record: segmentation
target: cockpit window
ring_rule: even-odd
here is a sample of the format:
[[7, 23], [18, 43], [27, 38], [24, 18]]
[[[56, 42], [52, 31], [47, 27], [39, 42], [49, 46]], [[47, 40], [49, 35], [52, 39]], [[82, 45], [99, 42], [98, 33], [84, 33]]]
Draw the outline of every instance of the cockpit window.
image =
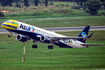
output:
[[10, 23], [14, 24], [15, 23], [11, 21], [7, 21], [5, 22]]

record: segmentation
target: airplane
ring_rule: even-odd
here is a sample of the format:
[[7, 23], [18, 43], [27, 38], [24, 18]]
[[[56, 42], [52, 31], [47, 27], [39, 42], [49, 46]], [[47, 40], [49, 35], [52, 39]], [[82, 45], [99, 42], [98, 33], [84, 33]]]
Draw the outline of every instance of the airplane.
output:
[[69, 37], [56, 33], [51, 31], [45, 30], [41, 28], [27, 24], [19, 21], [13, 20], [8, 20], [6, 21], [5, 22], [1, 24], [1, 27], [7, 30], [8, 30], [9, 34], [8, 37], [11, 37], [11, 33], [13, 32], [18, 34], [17, 36], [16, 34], [16, 39], [24, 43], [25, 42], [29, 40], [32, 40], [34, 44], [33, 43], [32, 48], [36, 48], [38, 47], [36, 43], [37, 42], [45, 43], [49, 44], [48, 47], [48, 49], [53, 49], [54, 47], [53, 45], [59, 46], [61, 48], [86, 48], [90, 46], [99, 46], [103, 44], [85, 44], [86, 40], [92, 36], [94, 32], [90, 35], [88, 37], [88, 31], [89, 33], [90, 26], [88, 25], [83, 29], [77, 37]]

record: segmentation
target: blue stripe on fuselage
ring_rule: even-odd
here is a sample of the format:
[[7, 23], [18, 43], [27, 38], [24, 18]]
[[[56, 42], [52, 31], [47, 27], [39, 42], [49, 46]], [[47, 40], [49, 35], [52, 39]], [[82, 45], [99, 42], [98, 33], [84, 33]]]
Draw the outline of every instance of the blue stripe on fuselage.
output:
[[11, 27], [16, 29], [18, 28], [10, 25], [4, 24], [1, 25]]
[[16, 30], [8, 29], [12, 32], [15, 32], [19, 34], [21, 34], [27, 36], [32, 39], [37, 40], [38, 39], [37, 35], [41, 35], [33, 32], [21, 30]]

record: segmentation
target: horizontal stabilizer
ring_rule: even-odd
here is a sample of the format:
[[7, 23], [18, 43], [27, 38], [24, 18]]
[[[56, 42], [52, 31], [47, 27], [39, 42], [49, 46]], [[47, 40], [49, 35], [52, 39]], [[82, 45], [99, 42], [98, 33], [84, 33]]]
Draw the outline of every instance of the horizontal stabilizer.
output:
[[89, 38], [93, 35], [94, 31], [90, 36], [86, 37]]
[[83, 46], [103, 46], [103, 44], [80, 44]]

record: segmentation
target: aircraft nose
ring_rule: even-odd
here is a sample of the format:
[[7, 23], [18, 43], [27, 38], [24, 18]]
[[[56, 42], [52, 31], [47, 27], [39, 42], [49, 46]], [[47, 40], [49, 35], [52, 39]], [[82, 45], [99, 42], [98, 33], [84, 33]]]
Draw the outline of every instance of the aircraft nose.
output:
[[18, 26], [17, 24], [13, 24], [6, 22], [5, 22], [1, 24], [1, 27], [5, 29], [11, 29], [16, 30]]
[[2, 22], [1, 27], [4, 28], [4, 23], [3, 24]]
[[9, 29], [9, 25], [7, 24], [5, 23], [7, 22], [5, 22], [1, 24], [1, 27], [5, 29]]

